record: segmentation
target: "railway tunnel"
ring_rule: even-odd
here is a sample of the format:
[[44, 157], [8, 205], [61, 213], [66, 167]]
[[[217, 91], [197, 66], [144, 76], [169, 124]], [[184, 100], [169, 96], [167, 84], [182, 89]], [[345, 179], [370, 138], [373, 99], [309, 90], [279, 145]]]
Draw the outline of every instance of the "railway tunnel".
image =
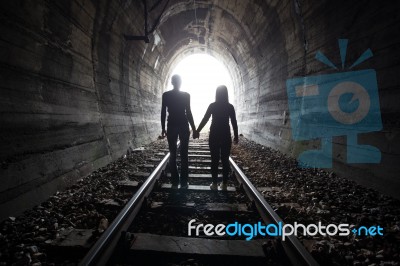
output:
[[[213, 56], [225, 66], [231, 76], [239, 131], [247, 139], [279, 151], [295, 159], [304, 151], [323, 148], [321, 138], [326, 136], [332, 148], [328, 156], [333, 162], [327, 168], [338, 175], [397, 198], [400, 187], [399, 174], [399, 74], [399, 3], [375, 1], [258, 1], [177, 0], [163, 1], [19, 1], [1, 2], [1, 96], [1, 206], [1, 219], [17, 214], [42, 202], [56, 192], [74, 184], [80, 178], [126, 154], [130, 150], [152, 142], [161, 134], [160, 119], [161, 97], [169, 83], [173, 69], [183, 59], [192, 54], [207, 54]], [[374, 73], [368, 93], [376, 93], [368, 97], [373, 123], [347, 128], [348, 123], [329, 123], [317, 116], [329, 107], [310, 108], [315, 104], [328, 105], [329, 94], [325, 100], [317, 101], [298, 111], [290, 97], [290, 80], [299, 79], [304, 94], [306, 89], [323, 88], [324, 78], [330, 75], [341, 75], [338, 79], [358, 83], [357, 71], [370, 70]], [[320, 137], [311, 134], [295, 139], [296, 119], [301, 122], [301, 114], [316, 116], [302, 126], [313, 129], [325, 128]], [[348, 161], [351, 149], [360, 160]], [[369, 161], [371, 149], [379, 157]], [[361, 60], [369, 48], [372, 55]], [[305, 84], [317, 76], [316, 84]], [[360, 64], [353, 64], [360, 58]], [[347, 49], [342, 49], [345, 42]]]

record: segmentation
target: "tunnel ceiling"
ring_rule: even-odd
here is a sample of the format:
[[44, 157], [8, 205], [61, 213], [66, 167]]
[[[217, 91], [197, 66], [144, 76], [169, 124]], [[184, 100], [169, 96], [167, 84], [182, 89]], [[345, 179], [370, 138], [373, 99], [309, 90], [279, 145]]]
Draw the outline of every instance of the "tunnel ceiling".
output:
[[[260, 49], [254, 49], [257, 43], [261, 43], [259, 39], [266, 38], [261, 29], [269, 28], [266, 23], [267, 17], [270, 28], [275, 27], [275, 32], [279, 32], [278, 15], [273, 7], [264, 1], [170, 1], [163, 13], [163, 2], [149, 14], [149, 24], [154, 23], [161, 13], [161, 19], [156, 31], [151, 37], [151, 42], [156, 43], [155, 38], [161, 38], [161, 44], [162, 54], [160, 60], [164, 62], [160, 67], [160, 72], [165, 81], [172, 69], [183, 57], [195, 53], [207, 53], [222, 61], [229, 71], [232, 77], [235, 90], [243, 90], [243, 76], [249, 75], [249, 70], [255, 70], [255, 65], [258, 57], [263, 56]], [[149, 1], [148, 7], [158, 1]]]

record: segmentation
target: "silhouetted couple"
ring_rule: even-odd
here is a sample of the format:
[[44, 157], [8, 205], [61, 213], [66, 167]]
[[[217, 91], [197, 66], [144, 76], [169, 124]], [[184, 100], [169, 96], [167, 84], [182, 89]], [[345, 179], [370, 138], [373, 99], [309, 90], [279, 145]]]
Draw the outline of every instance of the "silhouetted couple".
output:
[[[229, 103], [228, 92], [226, 86], [219, 86], [216, 91], [216, 98], [215, 102], [210, 104], [197, 130], [196, 129], [190, 107], [190, 94], [180, 91], [181, 79], [179, 75], [173, 75], [171, 81], [173, 89], [164, 93], [162, 97], [161, 122], [162, 126], [162, 136], [167, 136], [169, 146], [170, 156], [169, 164], [171, 173], [171, 178], [172, 188], [178, 188], [179, 182], [182, 189], [188, 188], [188, 145], [190, 133], [188, 123], [190, 124], [193, 132], [193, 138], [199, 138], [200, 132], [212, 115], [212, 123], [210, 128], [209, 143], [211, 158], [211, 163], [212, 183], [209, 187], [213, 190], [217, 190], [218, 166], [220, 158], [223, 166], [223, 180], [220, 186], [220, 190], [226, 190], [229, 171], [229, 158], [232, 141], [229, 121], [230, 117], [234, 133], [234, 142], [238, 143], [238, 130], [234, 106]], [[178, 136], [180, 141], [181, 171], [179, 175], [176, 163], [177, 143]], [[168, 115], [167, 132], [165, 129], [165, 121], [167, 108], [168, 110]]]

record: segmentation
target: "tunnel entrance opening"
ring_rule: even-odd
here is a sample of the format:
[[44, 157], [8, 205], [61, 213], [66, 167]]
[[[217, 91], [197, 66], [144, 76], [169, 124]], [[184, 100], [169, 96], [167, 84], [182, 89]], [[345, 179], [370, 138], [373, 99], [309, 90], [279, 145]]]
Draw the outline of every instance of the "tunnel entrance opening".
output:
[[[182, 78], [182, 85], [181, 90], [188, 92], [191, 96], [191, 106], [192, 112], [196, 126], [200, 123], [206, 111], [209, 104], [215, 101], [215, 95], [216, 89], [219, 85], [223, 85], [227, 86], [229, 94], [229, 100], [233, 105], [234, 101], [234, 90], [231, 76], [224, 64], [211, 55], [205, 54], [192, 54], [179, 61], [168, 77], [167, 85], [168, 83], [167, 90], [173, 89], [170, 80], [172, 75], [179, 74]], [[205, 128], [209, 128], [210, 123], [208, 123]]]

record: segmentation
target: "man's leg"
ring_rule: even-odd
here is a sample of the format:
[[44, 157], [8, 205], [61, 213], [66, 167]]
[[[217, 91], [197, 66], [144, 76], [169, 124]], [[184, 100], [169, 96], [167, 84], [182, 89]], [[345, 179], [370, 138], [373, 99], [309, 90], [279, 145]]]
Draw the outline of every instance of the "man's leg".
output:
[[230, 172], [229, 159], [231, 147], [231, 138], [229, 135], [229, 139], [226, 139], [223, 143], [221, 147], [221, 158], [223, 169], [223, 183], [226, 183], [228, 179], [229, 173]]
[[188, 127], [182, 127], [179, 132], [180, 146], [181, 170], [180, 181], [181, 186], [186, 186], [188, 182], [188, 147], [190, 132]]
[[174, 185], [178, 185], [179, 181], [179, 176], [176, 163], [177, 149], [177, 144], [178, 132], [177, 128], [172, 127], [168, 127], [167, 132], [167, 138], [169, 146], [170, 156], [169, 162], [169, 166], [171, 174], [171, 183]]

